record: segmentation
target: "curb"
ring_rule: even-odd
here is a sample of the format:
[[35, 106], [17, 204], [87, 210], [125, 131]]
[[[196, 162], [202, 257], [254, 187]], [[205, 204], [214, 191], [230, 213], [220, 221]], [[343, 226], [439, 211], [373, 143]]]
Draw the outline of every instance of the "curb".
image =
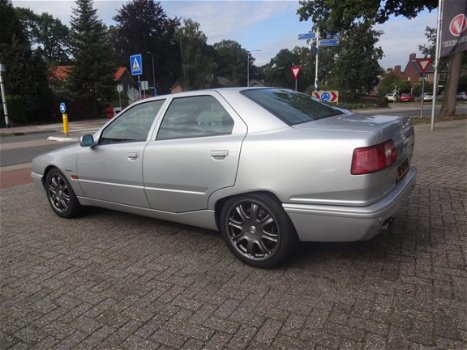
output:
[[78, 142], [79, 140], [79, 138], [69, 137], [60, 137], [50, 136], [46, 139], [50, 141], [65, 142]]
[[44, 129], [46, 130], [41, 130], [21, 131], [16, 131], [6, 132], [0, 131], [0, 135], [1, 137], [16, 136], [20, 136], [33, 134], [50, 133], [56, 133], [57, 131], [58, 130], [50, 129]]

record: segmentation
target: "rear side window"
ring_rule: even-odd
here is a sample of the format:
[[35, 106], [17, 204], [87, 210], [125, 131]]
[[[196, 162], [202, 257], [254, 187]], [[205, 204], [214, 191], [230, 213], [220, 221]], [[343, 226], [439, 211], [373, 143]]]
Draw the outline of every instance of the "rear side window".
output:
[[250, 90], [243, 90], [241, 93], [272, 113], [281, 120], [290, 126], [342, 114], [344, 112], [320, 102], [307, 95], [284, 89], [252, 89]]
[[234, 126], [234, 121], [218, 101], [213, 96], [196, 96], [179, 98], [175, 98], [170, 105], [163, 119], [157, 135], [157, 140], [203, 137], [225, 135], [231, 134]]

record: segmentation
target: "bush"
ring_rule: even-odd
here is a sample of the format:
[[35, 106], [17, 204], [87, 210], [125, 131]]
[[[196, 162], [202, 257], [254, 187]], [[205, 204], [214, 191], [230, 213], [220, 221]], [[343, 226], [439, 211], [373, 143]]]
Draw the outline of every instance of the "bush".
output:
[[27, 122], [26, 102], [24, 98], [17, 96], [7, 96], [6, 99], [8, 111], [8, 115], [9, 119], [11, 125], [16, 124], [22, 124]]

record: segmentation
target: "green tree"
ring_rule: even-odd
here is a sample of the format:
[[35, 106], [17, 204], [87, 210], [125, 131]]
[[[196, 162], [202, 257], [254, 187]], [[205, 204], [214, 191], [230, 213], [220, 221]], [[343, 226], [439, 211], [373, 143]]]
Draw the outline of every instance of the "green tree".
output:
[[[425, 9], [432, 10], [437, 8], [438, 4], [438, 0], [394, 0], [390, 1], [376, 0], [367, 1], [363, 0], [333, 1], [335, 0], [318, 0], [312, 1], [300, 0], [298, 12], [301, 21], [311, 19], [317, 28], [334, 33], [351, 28], [356, 23], [366, 23], [370, 25], [377, 23], [383, 23], [387, 21], [391, 15], [412, 18], [416, 16], [419, 12]], [[449, 67], [445, 93], [440, 114], [443, 115], [450, 115], [455, 114], [456, 92], [462, 65], [463, 57], [463, 52], [459, 52], [451, 55], [449, 59]]]
[[[248, 51], [242, 47], [238, 42], [231, 40], [224, 40], [213, 45], [213, 46], [216, 51], [216, 63], [218, 67], [218, 71], [217, 72], [218, 76], [224, 77], [230, 80], [233, 86], [245, 86], [246, 84]], [[251, 56], [250, 58], [250, 64], [251, 62]]]
[[[421, 96], [422, 90], [422, 81], [418, 81], [414, 86], [412, 90], [412, 95], [416, 97]], [[433, 90], [433, 83], [429, 82], [430, 81], [425, 81], [424, 88], [424, 93], [431, 93]]]
[[389, 1], [377, 0], [348, 0], [344, 1], [326, 0], [316, 0], [312, 1], [304, 0], [300, 0], [298, 12], [301, 21], [311, 19], [320, 29], [334, 33], [344, 30], [349, 29], [357, 23], [383, 23], [387, 21], [391, 15], [396, 16], [403, 16], [409, 18], [414, 18], [421, 11], [425, 9], [432, 10], [437, 8], [438, 0], [393, 0]]
[[[425, 35], [429, 43], [424, 45], [419, 45], [419, 50], [425, 57], [429, 56], [435, 59], [436, 35], [436, 29], [428, 26], [425, 29]], [[461, 57], [456, 59], [462, 61], [460, 68], [460, 73], [458, 77], [458, 82], [457, 87], [458, 91], [465, 91], [467, 84], [467, 56], [461, 53], [457, 55]], [[447, 115], [455, 113], [455, 101], [451, 95], [449, 99], [448, 94], [452, 95], [455, 93], [455, 89], [452, 87], [450, 87], [450, 93], [445, 93], [444, 95], [441, 113]], [[444, 71], [449, 70], [452, 66], [452, 60], [450, 63], [450, 58], [444, 57], [440, 58], [439, 65], [439, 71]]]
[[[301, 67], [301, 71], [299, 75], [297, 84], [299, 91], [306, 91], [310, 92], [313, 90], [315, 69], [315, 55], [313, 55], [308, 47], [299, 47], [297, 46], [292, 49], [292, 53], [298, 58], [298, 63]], [[323, 61], [321, 66], [320, 73], [322, 73], [323, 81], [325, 80], [325, 72], [327, 69], [327, 60], [322, 54]], [[289, 69], [289, 76], [292, 76]]]
[[18, 17], [10, 1], [6, 0], [0, 0], [0, 23], [2, 23], [2, 29], [0, 32], [0, 62], [5, 65], [6, 71], [4, 76], [5, 80], [5, 87], [9, 109], [9, 115], [12, 121], [20, 123], [43, 121], [47, 119], [50, 115], [51, 95], [48, 85], [47, 78], [47, 68], [41, 57], [32, 52], [26, 31]]
[[268, 85], [279, 87], [283, 87], [293, 89], [295, 88], [295, 82], [291, 73], [290, 68], [296, 65], [300, 65], [300, 60], [299, 56], [295, 53], [287, 49], [282, 49], [271, 59], [269, 63], [265, 68], [265, 78]]
[[67, 26], [62, 23], [59, 19], [54, 17], [47, 13], [43, 13], [39, 15], [26, 8], [16, 8], [16, 11], [20, 20], [27, 31], [30, 43], [35, 47], [34, 51], [36, 51], [44, 60], [53, 65], [58, 64], [67, 64], [70, 62], [69, 41], [69, 30]]
[[215, 63], [209, 55], [208, 52], [208, 46], [206, 43], [207, 39], [204, 33], [200, 29], [200, 24], [190, 19], [185, 19], [183, 27], [177, 29], [175, 36], [178, 43], [179, 43], [181, 56], [181, 82], [185, 89], [200, 89], [208, 87], [213, 79], [213, 75], [217, 67]]
[[76, 99], [86, 103], [89, 109], [87, 112], [92, 116], [97, 116], [101, 107], [113, 97], [115, 88], [114, 76], [116, 68], [113, 47], [109, 39], [110, 36], [102, 22], [98, 18], [92, 0], [77, 0], [71, 20], [71, 36], [70, 44], [74, 60], [74, 64], [70, 78], [71, 91], [75, 94]]
[[175, 30], [180, 26], [180, 21], [177, 17], [172, 19], [168, 18], [160, 3], [152, 0], [131, 0], [123, 5], [114, 19], [118, 23], [115, 27], [116, 53], [119, 64], [125, 66], [129, 66], [129, 57], [134, 54], [143, 54], [143, 74], [142, 78], [152, 82], [152, 65], [150, 53], [154, 56], [155, 70], [155, 78], [162, 92], [166, 92], [178, 78], [181, 63], [179, 46], [175, 39]]
[[[401, 93], [402, 92], [410, 92], [410, 82], [402, 80], [398, 75], [393, 72], [389, 72], [379, 81], [377, 88], [380, 95], [384, 95], [395, 92]], [[404, 91], [407, 89], [406, 83], [408, 83], [408, 91]]]
[[12, 5], [10, 0], [0, 0], [0, 23], [2, 24], [2, 28], [0, 31], [0, 45], [2, 45], [2, 49], [7, 45], [30, 45], [28, 38], [27, 33], [23, 25], [19, 19]]
[[362, 24], [353, 26], [342, 33], [340, 44], [337, 50], [337, 56], [333, 72], [334, 78], [340, 89], [349, 92], [351, 97], [356, 97], [357, 93], [369, 93], [378, 83], [379, 79], [378, 77], [383, 71], [378, 62], [383, 56], [383, 50], [376, 45], [382, 32], [373, 30], [370, 24]]

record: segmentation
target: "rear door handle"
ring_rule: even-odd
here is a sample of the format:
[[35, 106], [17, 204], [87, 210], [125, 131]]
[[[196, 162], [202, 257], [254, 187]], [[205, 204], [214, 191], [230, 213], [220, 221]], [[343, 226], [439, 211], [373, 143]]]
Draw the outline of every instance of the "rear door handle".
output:
[[136, 160], [139, 156], [138, 152], [129, 152], [128, 155], [127, 154], [129, 160]]
[[210, 153], [211, 157], [217, 160], [221, 160], [226, 158], [228, 156], [229, 152], [228, 150], [212, 150]]

